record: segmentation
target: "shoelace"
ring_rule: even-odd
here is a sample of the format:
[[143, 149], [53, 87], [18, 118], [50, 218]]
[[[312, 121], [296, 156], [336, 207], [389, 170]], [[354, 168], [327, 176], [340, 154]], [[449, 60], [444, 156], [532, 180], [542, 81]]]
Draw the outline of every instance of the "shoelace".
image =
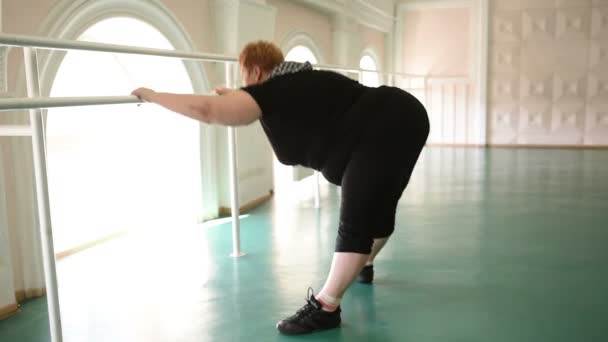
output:
[[314, 299], [314, 291], [311, 286], [310, 288], [309, 286], [307, 293], [307, 298], [305, 298], [307, 304], [296, 312], [298, 316], [307, 317], [314, 311], [318, 309], [315, 305], [312, 300], [313, 297]]

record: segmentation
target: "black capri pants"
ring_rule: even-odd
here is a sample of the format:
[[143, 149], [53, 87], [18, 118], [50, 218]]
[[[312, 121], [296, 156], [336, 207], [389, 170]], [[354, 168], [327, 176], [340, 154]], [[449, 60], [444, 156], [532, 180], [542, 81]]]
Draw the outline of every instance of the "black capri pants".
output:
[[354, 148], [344, 171], [341, 184], [342, 192], [339, 228], [335, 251], [370, 254], [373, 239], [390, 237], [394, 230], [397, 204], [408, 183], [413, 170], [429, 134], [429, 120], [424, 106], [412, 95], [398, 88], [384, 86], [371, 90], [363, 96], [368, 98], [364, 101], [358, 101], [351, 110], [360, 111], [367, 123], [359, 142]]

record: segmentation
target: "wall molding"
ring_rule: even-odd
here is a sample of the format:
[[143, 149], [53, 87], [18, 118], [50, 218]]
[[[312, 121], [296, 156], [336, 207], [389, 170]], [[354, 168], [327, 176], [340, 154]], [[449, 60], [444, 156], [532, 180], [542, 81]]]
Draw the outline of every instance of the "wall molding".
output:
[[56, 259], [59, 260], [78, 253], [118, 238], [124, 237], [128, 235], [128, 231], [122, 230], [105, 236], [90, 242], [71, 248], [67, 250], [56, 253]]
[[469, 148], [486, 148], [490, 146], [483, 144], [458, 144], [438, 143], [430, 143], [425, 146], [430, 147], [443, 147], [458, 148], [462, 147]]
[[46, 296], [46, 288], [33, 288], [35, 289], [17, 290], [15, 293], [15, 297], [18, 302], [22, 301], [26, 299], [35, 298], [39, 297]]
[[[298, 1], [323, 12], [330, 14], [342, 14], [354, 19], [358, 23], [367, 27], [386, 33], [391, 33], [393, 29], [395, 21], [394, 14], [379, 7], [375, 4], [377, 1], [372, 2], [364, 0], [356, 0], [348, 2], [336, 0], [302, 0]], [[388, 7], [392, 7], [392, 0]]]
[[561, 145], [539, 144], [489, 144], [488, 147], [491, 148], [512, 148], [535, 149], [557, 149], [580, 150], [608, 150], [608, 145]]
[[398, 4], [398, 14], [401, 10], [414, 11], [422, 10], [443, 9], [450, 9], [466, 7], [470, 6], [473, 0], [410, 0], [412, 1], [404, 2]]
[[307, 33], [303, 31], [295, 30], [296, 31], [291, 31], [285, 35], [285, 37], [281, 40], [280, 45], [281, 48], [284, 52], [286, 54], [293, 48], [299, 45], [302, 45], [310, 49], [318, 60], [318, 64], [326, 64], [326, 60], [321, 50], [315, 42], [313, 37]]
[[456, 144], [434, 143], [430, 143], [425, 146], [431, 148], [438, 147], [461, 148], [508, 148], [531, 149], [542, 149], [575, 150], [608, 150], [608, 145], [561, 145], [539, 144]]
[[[274, 195], [274, 191], [270, 191], [269, 194], [263, 196], [241, 205], [239, 209], [239, 213], [244, 214], [271, 200]], [[231, 208], [225, 207], [220, 207], [219, 213], [221, 217], [230, 216], [232, 212]]]
[[[172, 12], [158, 0], [108, 0], [104, 1], [90, 0], [63, 0], [53, 8], [39, 29], [38, 34], [56, 38], [76, 40], [85, 31], [97, 22], [114, 17], [128, 17], [145, 22], [159, 30], [171, 43], [177, 50], [196, 51], [195, 45], [186, 30]], [[40, 71], [41, 77], [40, 81], [42, 95], [48, 96], [52, 84], [65, 53], [58, 51], [43, 51], [39, 55]], [[194, 90], [198, 92], [209, 91], [208, 79], [204, 70], [199, 63], [184, 63], [193, 85]]]

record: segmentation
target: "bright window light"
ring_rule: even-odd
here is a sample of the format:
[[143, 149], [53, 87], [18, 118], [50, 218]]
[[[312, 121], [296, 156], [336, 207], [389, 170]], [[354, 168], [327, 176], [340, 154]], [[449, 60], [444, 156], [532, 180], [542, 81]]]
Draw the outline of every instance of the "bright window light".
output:
[[307, 61], [313, 64], [317, 64], [318, 60], [312, 51], [307, 47], [299, 45], [290, 50], [285, 57], [285, 60], [290, 61], [300, 62], [302, 63]]
[[[372, 72], [362, 72], [362, 84], [371, 87], [378, 87], [380, 84], [379, 77], [378, 73]], [[373, 58], [368, 55], [366, 55], [361, 58], [359, 67], [362, 69], [371, 70], [378, 70], [377, 65]]]
[[[55, 242], [57, 252], [71, 248], [121, 230], [146, 229], [161, 227], [172, 229], [181, 225], [196, 224], [201, 208], [200, 152], [199, 126], [197, 122], [167, 111], [156, 105], [121, 105], [54, 109], [48, 111], [47, 139], [52, 220], [55, 228]], [[68, 52], [64, 58], [55, 78], [50, 95], [54, 97], [67, 96], [125, 96], [137, 87], [144, 86], [157, 90], [181, 93], [193, 93], [192, 84], [182, 61], [177, 59], [117, 54], [82, 52]], [[155, 28], [141, 21], [129, 18], [111, 18], [97, 23], [81, 35], [80, 40], [166, 49], [174, 49], [171, 43]]]

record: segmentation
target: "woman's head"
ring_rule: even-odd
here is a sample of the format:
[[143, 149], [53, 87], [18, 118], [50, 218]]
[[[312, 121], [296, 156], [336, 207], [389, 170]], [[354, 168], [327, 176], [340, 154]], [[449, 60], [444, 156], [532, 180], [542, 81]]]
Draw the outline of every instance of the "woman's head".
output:
[[273, 43], [268, 41], [259, 40], [259, 41], [248, 43], [240, 53], [239, 60], [243, 82], [246, 86], [260, 83], [266, 80], [274, 68], [284, 61], [284, 57], [280, 48]]

